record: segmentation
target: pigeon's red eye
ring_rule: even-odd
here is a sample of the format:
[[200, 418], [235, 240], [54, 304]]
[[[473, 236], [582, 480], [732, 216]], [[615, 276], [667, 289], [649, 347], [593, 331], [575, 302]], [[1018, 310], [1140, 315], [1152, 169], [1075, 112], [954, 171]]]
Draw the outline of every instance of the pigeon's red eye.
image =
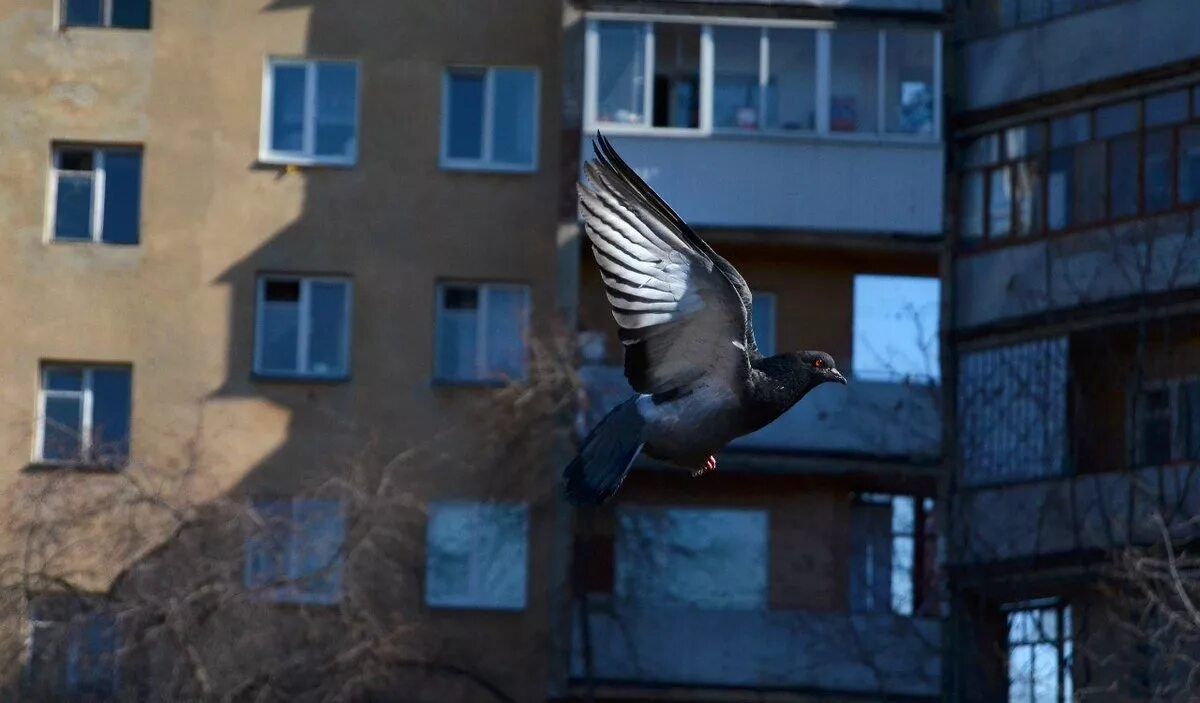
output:
[[813, 364], [815, 368], [823, 368], [825, 364], [823, 360], [821, 359], [816, 359]]

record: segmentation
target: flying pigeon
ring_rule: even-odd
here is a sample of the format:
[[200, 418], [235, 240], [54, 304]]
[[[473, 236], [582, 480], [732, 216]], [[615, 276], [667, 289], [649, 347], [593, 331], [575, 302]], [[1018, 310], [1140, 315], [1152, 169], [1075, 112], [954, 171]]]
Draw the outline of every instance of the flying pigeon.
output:
[[604, 135], [597, 134], [594, 160], [585, 165], [590, 187], [580, 182], [578, 190], [585, 231], [596, 259], [624, 349], [624, 373], [636, 394], [613, 409], [584, 439], [577, 457], [566, 467], [563, 477], [564, 493], [573, 504], [596, 506], [614, 496], [640, 451], [697, 475], [716, 469], [716, 454], [733, 439], [762, 428], [780, 416], [816, 386], [826, 382], [847, 383], [829, 354], [818, 351], [793, 352], [765, 357], [758, 351], [751, 323], [751, 292], [742, 275], [694, 232], [618, 155]]

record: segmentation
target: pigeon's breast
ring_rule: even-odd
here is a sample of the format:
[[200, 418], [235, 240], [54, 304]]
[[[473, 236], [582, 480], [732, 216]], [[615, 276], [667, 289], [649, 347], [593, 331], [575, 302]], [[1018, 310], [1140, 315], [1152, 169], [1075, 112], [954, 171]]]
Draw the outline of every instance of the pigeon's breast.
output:
[[646, 422], [645, 438], [647, 451], [656, 457], [667, 459], [710, 455], [719, 451], [731, 440], [737, 436], [738, 416], [741, 406], [739, 399], [730, 389], [719, 387], [706, 387], [672, 400], [656, 403], [649, 394], [638, 397], [637, 406]]

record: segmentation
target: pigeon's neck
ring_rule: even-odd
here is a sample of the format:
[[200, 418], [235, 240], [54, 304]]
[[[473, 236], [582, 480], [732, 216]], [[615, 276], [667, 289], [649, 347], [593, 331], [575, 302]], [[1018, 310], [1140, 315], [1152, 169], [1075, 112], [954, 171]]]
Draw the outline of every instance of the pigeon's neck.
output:
[[761, 426], [769, 423], [788, 410], [815, 386], [820, 382], [792, 355], [778, 355], [757, 360], [752, 363], [751, 401], [748, 405], [752, 408], [751, 413], [755, 424]]

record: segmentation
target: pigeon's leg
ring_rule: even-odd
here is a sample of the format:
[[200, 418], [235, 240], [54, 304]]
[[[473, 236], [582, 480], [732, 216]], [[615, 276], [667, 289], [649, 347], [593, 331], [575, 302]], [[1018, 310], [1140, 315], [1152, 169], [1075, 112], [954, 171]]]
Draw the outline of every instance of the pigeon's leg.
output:
[[692, 474], [693, 477], [698, 477], [710, 472], [716, 471], [717, 463], [716, 456], [708, 456], [704, 467], [696, 470]]

